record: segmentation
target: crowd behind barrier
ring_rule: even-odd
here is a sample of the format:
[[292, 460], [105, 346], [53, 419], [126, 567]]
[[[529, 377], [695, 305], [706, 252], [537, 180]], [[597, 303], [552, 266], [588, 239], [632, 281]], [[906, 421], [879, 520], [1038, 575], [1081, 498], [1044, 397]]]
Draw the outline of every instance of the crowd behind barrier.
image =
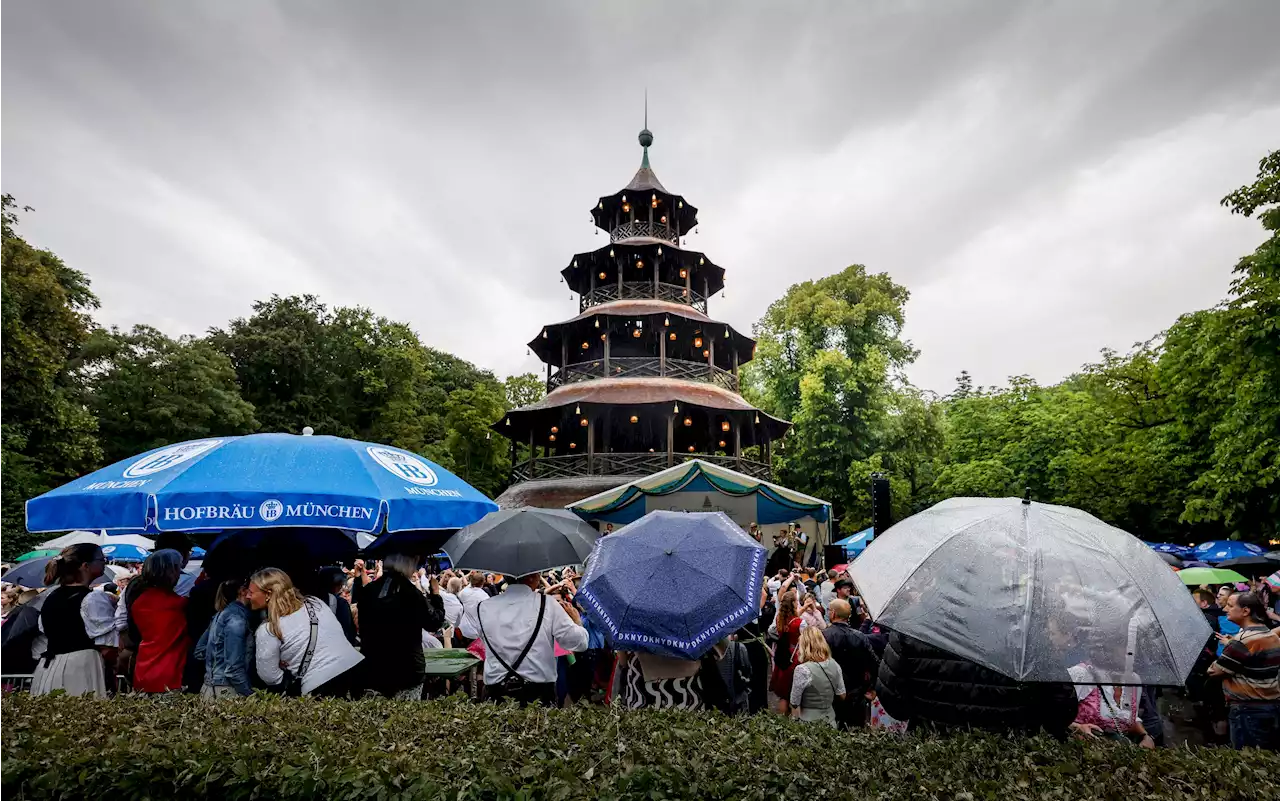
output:
[[[418, 558], [394, 554], [376, 562], [315, 568], [265, 566], [246, 576], [218, 582], [184, 572], [192, 545], [183, 535], [165, 534], [138, 571], [95, 587], [106, 562], [100, 546], [87, 542], [67, 547], [47, 566], [48, 589], [4, 588], [3, 691], [105, 696], [117, 693], [198, 693], [210, 698], [244, 696], [259, 691], [302, 696], [354, 698], [369, 694], [410, 701], [462, 690], [479, 699], [511, 699], [522, 705], [614, 704], [623, 708], [715, 709], [733, 716], [769, 711], [841, 728], [945, 731], [966, 728], [1110, 739], [1153, 749], [1169, 742], [1158, 688], [1130, 685], [1018, 683], [993, 670], [876, 623], [868, 617], [850, 578], [793, 564], [773, 570], [762, 585], [760, 616], [695, 660], [616, 650], [576, 599], [580, 576], [573, 567], [518, 577], [451, 569], [429, 574]], [[1191, 709], [1203, 742], [1280, 750], [1280, 594], [1263, 579], [1246, 584], [1191, 589], [1213, 633], [1184, 687], [1162, 691]]]

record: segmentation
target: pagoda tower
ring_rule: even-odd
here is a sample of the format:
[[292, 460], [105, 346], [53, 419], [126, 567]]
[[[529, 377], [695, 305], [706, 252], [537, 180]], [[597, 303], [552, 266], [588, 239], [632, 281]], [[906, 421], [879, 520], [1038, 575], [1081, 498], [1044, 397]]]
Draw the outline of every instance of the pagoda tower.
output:
[[[599, 200], [591, 212], [595, 225], [609, 234], [609, 244], [591, 252], [576, 254], [560, 274], [579, 299], [578, 316], [545, 326], [528, 346], [546, 365], [547, 396], [537, 403], [508, 412], [492, 429], [512, 440], [512, 486], [497, 500], [504, 508], [523, 505], [559, 507], [695, 457], [763, 479], [771, 479], [772, 446], [791, 425], [752, 406], [739, 393], [739, 369], [754, 356], [755, 340], [709, 315], [708, 298], [724, 288], [724, 270], [701, 253], [683, 248], [682, 239], [697, 225], [697, 209], [682, 196], [666, 190], [650, 166], [649, 149], [655, 137], [646, 127], [638, 134], [643, 153], [639, 170], [624, 188]], [[517, 443], [527, 448], [528, 458], [516, 463]]]

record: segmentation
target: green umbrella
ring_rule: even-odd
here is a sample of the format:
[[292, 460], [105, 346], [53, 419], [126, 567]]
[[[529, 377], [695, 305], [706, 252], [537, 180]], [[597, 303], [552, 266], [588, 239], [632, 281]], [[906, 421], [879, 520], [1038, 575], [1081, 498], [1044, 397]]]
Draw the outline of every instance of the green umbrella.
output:
[[23, 554], [16, 558], [15, 562], [22, 562], [33, 559], [40, 558], [47, 558], [56, 556], [61, 552], [57, 549], [38, 549]]
[[1178, 576], [1185, 585], [1194, 586], [1205, 584], [1231, 584], [1247, 581], [1246, 577], [1233, 570], [1221, 568], [1187, 568], [1178, 572]]

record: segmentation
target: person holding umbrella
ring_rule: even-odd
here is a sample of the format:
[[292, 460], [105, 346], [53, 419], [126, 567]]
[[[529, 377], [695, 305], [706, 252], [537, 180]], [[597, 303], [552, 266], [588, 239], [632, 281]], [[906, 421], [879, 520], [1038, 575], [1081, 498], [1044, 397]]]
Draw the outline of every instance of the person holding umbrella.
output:
[[386, 697], [401, 700], [421, 700], [426, 664], [423, 649], [423, 632], [436, 632], [446, 619], [437, 576], [430, 578], [430, 592], [424, 595], [413, 581], [419, 559], [403, 554], [391, 554], [383, 559], [383, 576], [364, 588], [361, 605], [361, 647], [368, 666], [369, 687]]
[[578, 611], [560, 595], [554, 595], [552, 601], [541, 591], [542, 575], [540, 570], [520, 577], [501, 594], [479, 603], [474, 614], [485, 647], [484, 678], [490, 700], [512, 699], [523, 707], [533, 703], [553, 708], [556, 704], [557, 663], [554, 653], [555, 644], [570, 652], [586, 650], [589, 638]]

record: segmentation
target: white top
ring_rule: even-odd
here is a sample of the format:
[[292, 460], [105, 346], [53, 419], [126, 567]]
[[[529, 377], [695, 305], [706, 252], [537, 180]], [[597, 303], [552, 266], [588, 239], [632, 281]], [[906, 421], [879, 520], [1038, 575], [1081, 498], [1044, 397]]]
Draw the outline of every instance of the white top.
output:
[[479, 631], [475, 616], [475, 609], [478, 604], [490, 597], [483, 589], [468, 585], [459, 592], [457, 597], [461, 602], [463, 609], [463, 613], [459, 623], [459, 629], [463, 636], [472, 639], [479, 638]]
[[462, 601], [455, 594], [448, 592], [441, 592], [441, 597], [444, 608], [444, 612], [446, 624], [457, 628], [462, 618], [464, 610]]
[[812, 683], [814, 671], [824, 671], [831, 683], [836, 696], [847, 693], [842, 672], [838, 664], [833, 659], [829, 658], [822, 663], [806, 662], [796, 666], [793, 673], [792, 688], [789, 701], [794, 706], [800, 707], [804, 690]]
[[[119, 643], [116, 625], [117, 599], [104, 591], [95, 590], [90, 592], [84, 597], [80, 608], [87, 635], [92, 638], [96, 646], [116, 647]], [[41, 594], [41, 598], [33, 599], [33, 603], [39, 600], [41, 609], [47, 592]], [[38, 630], [43, 634], [42, 615], [38, 620]], [[47, 639], [41, 650], [41, 655], [47, 647]]]
[[197, 580], [198, 576], [184, 571], [180, 575], [178, 580], [174, 588], [174, 592], [181, 597], [188, 597]]
[[[283, 661], [292, 674], [298, 675], [310, 637], [310, 617], [304, 607], [280, 619], [281, 639], [272, 634], [266, 621], [258, 627], [255, 633], [257, 674], [269, 685], [279, 684], [285, 676], [279, 664]], [[306, 598], [304, 602], [315, 611], [318, 622], [316, 641], [312, 659], [306, 672], [302, 677], [302, 693], [308, 694], [317, 687], [352, 668], [363, 660], [363, 656], [349, 644], [339, 623], [328, 605], [313, 598]]]
[[[541, 596], [523, 584], [511, 584], [505, 592], [480, 604], [477, 612], [484, 625], [486, 656], [484, 666], [484, 680], [487, 685], [499, 684], [508, 672], [495, 657], [495, 650], [511, 666], [534, 634]], [[555, 599], [547, 598], [543, 619], [533, 644], [517, 671], [518, 675], [533, 683], [551, 683], [556, 681], [557, 669], [553, 644], [558, 643], [564, 650], [572, 652], [586, 650], [589, 636], [584, 628], [575, 623]]]

